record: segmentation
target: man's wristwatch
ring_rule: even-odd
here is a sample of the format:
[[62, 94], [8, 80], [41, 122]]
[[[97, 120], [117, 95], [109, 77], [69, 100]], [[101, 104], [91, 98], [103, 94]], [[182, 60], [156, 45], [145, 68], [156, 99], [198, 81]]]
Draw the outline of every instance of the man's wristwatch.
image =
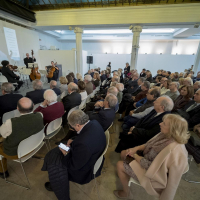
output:
[[63, 155], [65, 156], [69, 153], [67, 152]]

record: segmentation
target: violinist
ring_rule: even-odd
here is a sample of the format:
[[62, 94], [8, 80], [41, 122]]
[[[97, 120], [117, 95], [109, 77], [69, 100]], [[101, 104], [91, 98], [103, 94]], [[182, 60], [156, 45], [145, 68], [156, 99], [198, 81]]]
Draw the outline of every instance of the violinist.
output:
[[2, 73], [8, 80], [8, 82], [12, 83], [16, 83], [18, 84], [15, 89], [15, 91], [18, 91], [23, 84], [23, 81], [18, 80], [20, 79], [20, 77], [16, 75], [13, 71], [13, 70], [9, 65], [9, 61], [5, 60], [4, 60], [0, 63], [3, 65], [2, 69]]
[[24, 63], [26, 66], [27, 69], [28, 67], [28, 63], [32, 63], [36, 62], [36, 60], [34, 56], [30, 57], [29, 58], [29, 53], [26, 53], [26, 58], [24, 58]]
[[53, 80], [57, 81], [58, 78], [59, 68], [56, 66], [57, 62], [55, 64], [54, 61], [51, 61], [51, 67], [45, 67], [47, 71], [48, 75], [47, 73], [48, 82], [49, 84], [51, 80]]

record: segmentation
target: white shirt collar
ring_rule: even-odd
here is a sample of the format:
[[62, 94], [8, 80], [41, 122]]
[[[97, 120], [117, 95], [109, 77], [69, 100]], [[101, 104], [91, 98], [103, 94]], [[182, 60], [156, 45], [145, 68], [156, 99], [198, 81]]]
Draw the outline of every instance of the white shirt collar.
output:
[[84, 127], [85, 126], [91, 121], [89, 120], [88, 122], [84, 124], [84, 126], [76, 133], [79, 134], [80, 134], [81, 131]]
[[20, 115], [26, 115], [34, 113], [33, 112], [33, 111], [29, 113], [20, 113]]

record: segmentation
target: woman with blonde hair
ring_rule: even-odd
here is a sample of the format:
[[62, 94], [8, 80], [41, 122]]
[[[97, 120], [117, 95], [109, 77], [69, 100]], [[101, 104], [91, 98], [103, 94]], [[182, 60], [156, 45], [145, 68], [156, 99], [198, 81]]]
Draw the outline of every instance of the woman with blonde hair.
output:
[[132, 148], [125, 150], [121, 156], [124, 161], [118, 161], [117, 166], [118, 175], [123, 186], [123, 190], [115, 190], [114, 193], [116, 197], [123, 199], [127, 198], [129, 199], [133, 198], [132, 194], [131, 194], [129, 189], [128, 184], [130, 177], [139, 182], [141, 186], [145, 189], [147, 193], [154, 196], [159, 197], [159, 200], [173, 200], [182, 175], [188, 170], [188, 163], [187, 158], [188, 154], [185, 148], [185, 144], [187, 143], [190, 136], [188, 133], [188, 125], [186, 120], [178, 115], [168, 114], [163, 117], [163, 121], [160, 125], [161, 132], [159, 133], [145, 144]]
[[68, 90], [68, 84], [67, 86], [68, 82], [68, 81], [66, 77], [62, 76], [59, 78], [60, 84], [59, 88], [61, 91], [61, 93], [69, 91]]
[[76, 76], [78, 81], [83, 81], [82, 76], [80, 73], [77, 73]]
[[181, 88], [184, 84], [184, 78], [182, 77], [183, 78], [179, 78], [179, 82], [180, 86], [178, 87]]
[[99, 86], [100, 80], [100, 76], [98, 72], [95, 72], [93, 78], [92, 82], [95, 87], [95, 88]]

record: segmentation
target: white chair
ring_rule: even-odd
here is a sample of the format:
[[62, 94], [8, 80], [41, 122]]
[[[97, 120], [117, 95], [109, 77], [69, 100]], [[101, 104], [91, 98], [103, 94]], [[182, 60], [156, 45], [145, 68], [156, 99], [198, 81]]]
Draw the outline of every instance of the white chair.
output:
[[21, 116], [20, 115], [20, 113], [17, 109], [6, 113], [4, 113], [2, 120], [3, 124], [4, 122], [5, 124], [6, 120], [13, 118]]
[[93, 92], [89, 95], [91, 95], [90, 98], [94, 98], [95, 94], [95, 90], [97, 89], [93, 90]]
[[1, 84], [5, 82], [8, 82], [7, 78], [3, 75], [1, 75], [0, 78], [0, 82]]
[[99, 197], [98, 189], [96, 181], [96, 174], [100, 167], [103, 161], [103, 158], [105, 154], [107, 151], [109, 144], [110, 134], [109, 136], [109, 131], [107, 131], [109, 130], [105, 131], [106, 139], [106, 146], [103, 153], [102, 154], [96, 162], [94, 166], [93, 173], [95, 181], [95, 183], [94, 187], [97, 187], [97, 192]]
[[[113, 125], [113, 121], [112, 123], [106, 131], [110, 134], [109, 130]], [[112, 146], [112, 138], [110, 136], [110, 142], [111, 144], [108, 146], [111, 147]]]
[[[20, 163], [24, 174], [26, 178], [28, 183], [28, 187], [23, 186], [9, 181], [7, 179], [5, 176], [5, 173], [4, 168], [3, 168], [4, 174], [4, 178], [7, 183], [9, 183], [20, 186], [21, 187], [28, 189], [30, 189], [30, 185], [29, 180], [26, 174], [22, 164], [23, 163], [35, 155], [41, 148], [44, 144], [44, 129], [41, 130], [41, 131], [36, 134], [33, 135], [25, 139], [19, 143], [17, 152], [18, 156], [18, 159], [14, 159], [13, 161]], [[3, 156], [1, 155], [0, 154], [0, 158], [2, 166], [3, 167], [3, 165], [2, 160]]]
[[86, 102], [87, 98], [85, 100], [84, 98], [79, 106], [79, 109], [83, 110], [86, 106]]
[[39, 104], [35, 104], [33, 110], [33, 111], [39, 107], [41, 103], [37, 103]]
[[61, 101], [67, 94], [67, 91], [65, 91], [63, 92], [62, 93], [60, 96]]
[[107, 80], [104, 80], [101, 85], [104, 86], [105, 85]]
[[57, 102], [61, 102], [61, 95], [58, 95], [57, 98]]
[[91, 95], [93, 93], [89, 94], [86, 100], [86, 103], [89, 103], [91, 100], [90, 101]]
[[62, 117], [61, 117], [59, 118], [58, 118], [46, 125], [47, 129], [46, 127], [46, 133], [45, 140], [49, 141], [48, 142], [49, 147], [51, 150], [51, 146], [49, 140], [57, 134], [60, 130], [62, 127], [63, 131], [63, 132], [65, 136], [65, 132], [63, 127], [62, 126]]
[[71, 113], [74, 111], [79, 109], [79, 106], [77, 106], [71, 109], [70, 110], [68, 113], [67, 118], [68, 119]]

